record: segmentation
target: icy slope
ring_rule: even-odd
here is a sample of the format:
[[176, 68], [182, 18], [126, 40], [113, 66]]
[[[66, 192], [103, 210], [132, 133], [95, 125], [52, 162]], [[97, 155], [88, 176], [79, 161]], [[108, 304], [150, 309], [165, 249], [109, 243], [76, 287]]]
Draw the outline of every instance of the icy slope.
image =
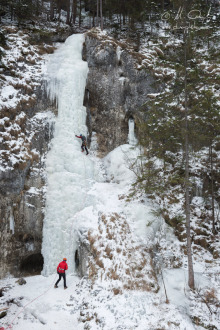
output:
[[[83, 100], [88, 68], [87, 63], [81, 60], [82, 45], [84, 39], [83, 35], [73, 35], [51, 56], [48, 65], [47, 73], [48, 79], [48, 92], [51, 98], [57, 101], [58, 105], [58, 116], [55, 127], [55, 133], [51, 145], [51, 149], [48, 154], [47, 163], [48, 187], [45, 218], [43, 232], [43, 245], [42, 250], [44, 258], [44, 267], [43, 274], [46, 275], [53, 273], [56, 268], [58, 262], [65, 256], [69, 260], [73, 260], [74, 246], [73, 230], [74, 224], [77, 220], [76, 214], [85, 207], [86, 199], [86, 193], [90, 184], [88, 179], [93, 177], [93, 162], [88, 159], [85, 155], [81, 155], [80, 140], [74, 136], [81, 133], [86, 135], [87, 129], [85, 124], [86, 118], [86, 110], [83, 106]], [[74, 265], [70, 262], [70, 270], [73, 270]]]

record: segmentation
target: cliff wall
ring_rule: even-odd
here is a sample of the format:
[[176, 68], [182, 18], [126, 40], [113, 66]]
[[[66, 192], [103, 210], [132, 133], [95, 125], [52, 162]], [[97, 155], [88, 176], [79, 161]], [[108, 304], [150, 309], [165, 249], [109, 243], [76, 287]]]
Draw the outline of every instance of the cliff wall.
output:
[[118, 146], [128, 142], [128, 121], [130, 117], [135, 119], [141, 107], [146, 101], [147, 95], [158, 91], [158, 83], [156, 88], [154, 74], [143, 63], [145, 57], [126, 45], [108, 37], [100, 34], [95, 30], [86, 34], [83, 54], [83, 58], [88, 62], [89, 70], [85, 94], [85, 104], [87, 108], [87, 122], [90, 134], [96, 132], [100, 155], [103, 156]]

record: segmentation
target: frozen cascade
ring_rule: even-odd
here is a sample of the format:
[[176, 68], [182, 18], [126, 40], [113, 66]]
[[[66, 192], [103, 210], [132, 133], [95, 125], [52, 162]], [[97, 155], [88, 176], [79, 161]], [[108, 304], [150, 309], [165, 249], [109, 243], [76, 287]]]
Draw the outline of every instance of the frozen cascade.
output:
[[83, 105], [83, 101], [88, 69], [87, 63], [82, 60], [82, 47], [84, 39], [84, 35], [71, 35], [66, 41], [55, 53], [50, 56], [49, 62], [47, 68], [48, 93], [52, 100], [56, 100], [58, 107], [58, 117], [55, 124], [54, 138], [51, 143], [51, 148], [48, 154], [46, 166], [48, 181], [48, 185], [43, 232], [42, 252], [44, 259], [44, 264], [43, 275], [48, 275], [56, 271], [57, 264], [61, 261], [63, 257], [67, 258], [70, 271], [74, 271], [74, 254], [77, 247], [74, 228], [79, 220], [76, 215], [89, 204], [87, 193], [92, 181], [94, 170], [94, 164], [86, 155], [81, 153], [81, 141], [75, 137], [75, 134], [87, 134], [86, 119], [86, 110]]
[[15, 225], [14, 220], [13, 211], [14, 210], [10, 209], [10, 229], [13, 235], [15, 230], [14, 229]]
[[137, 140], [135, 136], [134, 127], [135, 129], [135, 123], [133, 118], [130, 118], [128, 124], [129, 128], [128, 141], [130, 145], [135, 146], [137, 144]]

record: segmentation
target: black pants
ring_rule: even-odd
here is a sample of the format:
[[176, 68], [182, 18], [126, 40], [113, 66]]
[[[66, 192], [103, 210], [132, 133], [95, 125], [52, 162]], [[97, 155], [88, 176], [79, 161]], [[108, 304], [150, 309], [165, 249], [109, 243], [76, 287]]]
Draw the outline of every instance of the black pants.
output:
[[64, 273], [59, 273], [59, 278], [56, 283], [55, 285], [57, 286], [57, 285], [60, 281], [63, 276], [64, 283], [64, 287], [66, 287], [66, 274]]
[[85, 149], [87, 154], [88, 154], [88, 150], [85, 144], [82, 144], [81, 147], [81, 148], [83, 152], [85, 147]]

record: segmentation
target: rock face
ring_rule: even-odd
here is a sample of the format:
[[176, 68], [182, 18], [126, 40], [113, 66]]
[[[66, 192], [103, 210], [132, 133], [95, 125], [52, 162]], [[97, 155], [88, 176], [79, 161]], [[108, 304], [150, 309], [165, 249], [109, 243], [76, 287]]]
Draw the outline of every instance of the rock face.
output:
[[127, 142], [128, 138], [128, 122], [131, 117], [135, 119], [141, 107], [146, 100], [148, 94], [157, 92], [154, 86], [155, 79], [149, 70], [141, 66], [143, 56], [136, 52], [126, 50], [125, 45], [99, 35], [95, 31], [87, 33], [84, 46], [83, 57], [88, 63], [89, 69], [85, 95], [85, 104], [87, 108], [87, 123], [89, 128], [89, 132], [96, 132], [100, 155], [103, 156], [116, 147]]
[[22, 154], [21, 149], [25, 146], [27, 146], [28, 151], [16, 166], [12, 167], [10, 161], [5, 165], [1, 167], [0, 178], [0, 243], [1, 247], [0, 254], [0, 276], [3, 277], [8, 273], [18, 276], [41, 271], [43, 263], [43, 259], [41, 254], [42, 232], [43, 219], [44, 215], [43, 212], [45, 201], [45, 190], [46, 179], [44, 171], [45, 164], [44, 159], [49, 147], [49, 143], [52, 136], [54, 119], [54, 113], [55, 109], [48, 99], [43, 88], [39, 88], [37, 92], [38, 99], [36, 104], [31, 108], [20, 109], [11, 120], [15, 122], [17, 117], [22, 115], [22, 125], [20, 124], [17, 138], [25, 135], [25, 139], [19, 153]]
[[75, 252], [75, 267], [77, 272], [80, 277], [88, 277], [88, 260], [90, 256], [92, 256], [91, 248], [88, 239], [88, 231], [83, 229], [78, 231], [77, 236], [78, 248]]

